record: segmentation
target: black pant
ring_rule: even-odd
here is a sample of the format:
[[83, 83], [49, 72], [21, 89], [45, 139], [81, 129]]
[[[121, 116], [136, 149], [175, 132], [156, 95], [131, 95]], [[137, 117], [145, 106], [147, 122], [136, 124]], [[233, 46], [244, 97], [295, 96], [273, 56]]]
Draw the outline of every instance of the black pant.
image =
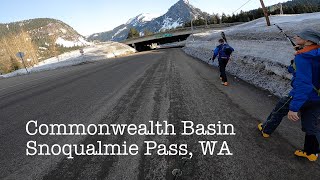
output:
[[227, 78], [225, 70], [226, 67], [229, 59], [221, 59], [217, 60], [219, 61], [220, 77], [222, 78], [222, 82], [227, 82]]
[[290, 96], [285, 96], [280, 99], [273, 110], [272, 111], [265, 122], [264, 122], [262, 126], [263, 128], [263, 132], [270, 135], [271, 134], [273, 133], [280, 124], [284, 117], [288, 115], [290, 103], [292, 99], [292, 97]]
[[314, 154], [318, 153], [319, 149], [320, 135], [320, 101], [307, 101], [302, 107], [300, 110], [301, 114], [301, 119], [302, 129], [306, 134], [305, 138], [304, 151], [308, 154]]
[[306, 134], [305, 137], [304, 150], [307, 154], [307, 155], [320, 153], [319, 150], [320, 150], [319, 147], [319, 143], [315, 135], [310, 135]]

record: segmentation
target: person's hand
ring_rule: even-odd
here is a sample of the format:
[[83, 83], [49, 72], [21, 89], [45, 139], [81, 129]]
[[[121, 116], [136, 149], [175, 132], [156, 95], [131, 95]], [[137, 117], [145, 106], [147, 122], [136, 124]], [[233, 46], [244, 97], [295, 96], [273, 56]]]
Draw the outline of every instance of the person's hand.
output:
[[300, 119], [298, 115], [298, 112], [289, 111], [288, 114], [288, 119], [294, 121], [298, 121]]
[[303, 47], [299, 45], [295, 45], [297, 46], [294, 46], [294, 50], [297, 51], [302, 49]]

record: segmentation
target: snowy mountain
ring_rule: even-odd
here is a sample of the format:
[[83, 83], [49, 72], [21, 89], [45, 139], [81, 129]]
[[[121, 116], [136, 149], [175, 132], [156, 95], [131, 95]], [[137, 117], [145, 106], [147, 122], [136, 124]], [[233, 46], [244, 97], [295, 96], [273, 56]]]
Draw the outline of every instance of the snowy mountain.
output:
[[110, 31], [100, 33], [96, 33], [89, 36], [88, 39], [92, 41], [96, 40], [103, 41], [109, 41], [111, 40], [116, 41], [120, 41], [126, 38], [130, 28], [134, 27], [137, 28], [142, 28], [147, 23], [157, 17], [159, 15], [156, 15], [148, 13], [142, 13], [144, 14], [139, 14], [139, 15], [133, 18], [129, 19], [126, 23], [119, 26]]
[[126, 39], [129, 31], [132, 27], [136, 28], [141, 34], [146, 30], [153, 32], [159, 32], [163, 30], [174, 28], [181, 26], [186, 22], [190, 21], [191, 17], [195, 17], [194, 18], [207, 16], [207, 13], [202, 12], [201, 10], [189, 4], [188, 0], [179, 0], [177, 3], [170, 7], [168, 11], [164, 15], [157, 17], [153, 15], [149, 14], [141, 14], [131, 19], [125, 24], [123, 24], [110, 31], [99, 33], [95, 33], [87, 38], [92, 41], [96, 40], [101, 41], [110, 41], [108, 40], [116, 41], [120, 41]]
[[170, 8], [167, 12], [167, 13], [149, 22], [144, 28], [148, 29], [154, 32], [158, 32], [164, 30], [179, 27], [177, 26], [182, 26], [184, 23], [190, 21], [192, 17], [193, 18], [203, 17], [207, 15], [207, 13], [202, 12], [200, 9], [196, 8], [190, 4], [187, 0], [179, 0], [178, 2], [171, 7]]

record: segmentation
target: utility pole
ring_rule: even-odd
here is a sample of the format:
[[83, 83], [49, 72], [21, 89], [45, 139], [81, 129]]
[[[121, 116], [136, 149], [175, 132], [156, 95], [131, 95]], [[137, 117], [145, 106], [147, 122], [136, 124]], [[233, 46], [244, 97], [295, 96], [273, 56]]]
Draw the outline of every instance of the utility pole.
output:
[[20, 58], [23, 63], [25, 69], [28, 74], [29, 74], [29, 70], [28, 72], [27, 67], [23, 58], [25, 55], [23, 52], [19, 52], [15, 55], [19, 58]]
[[285, 14], [283, 12], [283, 7], [281, 2], [280, 7], [280, 15], [281, 15]]
[[263, 0], [260, 0], [261, 4], [264, 14], [265, 18], [266, 18], [267, 26], [271, 26], [268, 14], [268, 12], [264, 4]]
[[[191, 23], [191, 28], [193, 41], [194, 43], [194, 37], [193, 24], [193, 16], [191, 11], [190, 15]], [[189, 1], [187, 1], [189, 6], [190, 6], [190, 5]]]

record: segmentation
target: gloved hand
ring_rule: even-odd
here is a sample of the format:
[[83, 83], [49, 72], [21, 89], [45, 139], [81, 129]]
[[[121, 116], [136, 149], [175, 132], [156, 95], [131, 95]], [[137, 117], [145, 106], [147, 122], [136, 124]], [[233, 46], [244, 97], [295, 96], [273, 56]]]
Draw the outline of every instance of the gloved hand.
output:
[[293, 74], [295, 72], [294, 65], [294, 60], [291, 60], [291, 64], [289, 65], [287, 69], [289, 73]]

